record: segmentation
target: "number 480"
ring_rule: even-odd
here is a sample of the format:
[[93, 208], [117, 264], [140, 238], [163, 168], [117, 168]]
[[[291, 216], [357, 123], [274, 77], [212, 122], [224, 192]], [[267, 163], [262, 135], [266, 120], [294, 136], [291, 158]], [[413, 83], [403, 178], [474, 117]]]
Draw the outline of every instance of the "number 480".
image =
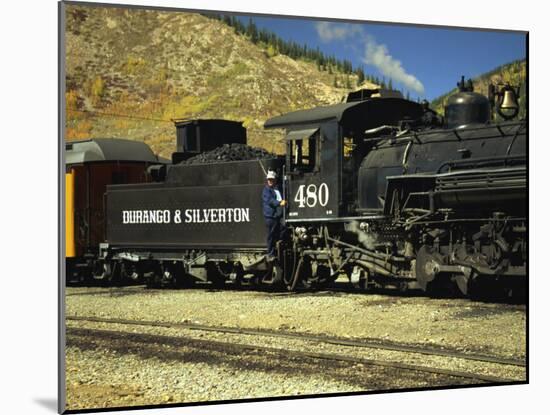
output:
[[299, 186], [295, 196], [294, 201], [297, 202], [299, 207], [304, 208], [307, 204], [307, 207], [314, 207], [318, 204], [324, 208], [328, 203], [329, 197], [329, 189], [326, 183], [322, 183], [318, 189], [315, 184], [303, 185]]

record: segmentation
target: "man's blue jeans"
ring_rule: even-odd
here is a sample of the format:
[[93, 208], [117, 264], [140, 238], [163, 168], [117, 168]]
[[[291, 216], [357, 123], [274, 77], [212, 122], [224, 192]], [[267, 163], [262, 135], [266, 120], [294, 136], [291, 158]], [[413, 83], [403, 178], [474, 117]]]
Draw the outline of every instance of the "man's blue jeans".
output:
[[281, 237], [281, 232], [282, 230], [280, 218], [265, 218], [265, 220], [267, 231], [267, 247], [268, 255], [275, 256], [275, 247], [276, 243]]

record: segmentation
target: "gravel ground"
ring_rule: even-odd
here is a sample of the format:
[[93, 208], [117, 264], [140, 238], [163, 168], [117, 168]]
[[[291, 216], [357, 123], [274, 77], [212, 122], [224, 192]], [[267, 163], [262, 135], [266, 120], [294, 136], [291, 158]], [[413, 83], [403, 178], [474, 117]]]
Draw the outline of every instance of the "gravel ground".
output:
[[[67, 315], [194, 323], [222, 326], [293, 331], [354, 338], [391, 340], [399, 343], [435, 345], [517, 359], [525, 356], [525, 306], [482, 303], [458, 299], [436, 299], [383, 295], [367, 295], [343, 292], [289, 293], [269, 293], [258, 291], [221, 291], [206, 289], [174, 290], [145, 290], [139, 287], [112, 289], [69, 287], [67, 291]], [[389, 373], [387, 368], [351, 367], [349, 362], [331, 363], [330, 370], [322, 370], [328, 362], [303, 361], [290, 364], [283, 359], [251, 352], [229, 357], [221, 351], [210, 351], [207, 357], [198, 357], [196, 349], [177, 346], [178, 354], [165, 358], [169, 346], [157, 344], [132, 348], [126, 344], [78, 335], [69, 335], [67, 351], [67, 388], [68, 408], [108, 407], [276, 396], [374, 390], [391, 388], [424, 387], [474, 382], [403, 371]], [[295, 350], [305, 350], [324, 353], [344, 353], [351, 356], [452, 369], [503, 377], [513, 380], [525, 380], [525, 368], [399, 352], [370, 349], [362, 349], [297, 340], [178, 329], [69, 321], [68, 328], [102, 329], [199, 339], [267, 346]]]

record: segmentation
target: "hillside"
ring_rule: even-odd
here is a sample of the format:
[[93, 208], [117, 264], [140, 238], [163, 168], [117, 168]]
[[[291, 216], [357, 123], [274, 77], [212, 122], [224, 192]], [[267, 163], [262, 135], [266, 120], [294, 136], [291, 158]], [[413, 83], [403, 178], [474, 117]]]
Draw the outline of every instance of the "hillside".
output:
[[[243, 121], [248, 130], [249, 144], [281, 153], [280, 132], [264, 131], [262, 127], [266, 119], [284, 112], [339, 102], [349, 89], [357, 87], [357, 76], [329, 71], [321, 71], [315, 63], [302, 60], [294, 60], [282, 54], [274, 54], [266, 47], [252, 43], [246, 35], [236, 33], [235, 29], [221, 21], [196, 14], [131, 9], [78, 7], [74, 5], [67, 5], [66, 54], [67, 115], [66, 136], [68, 140], [95, 137], [125, 137], [146, 142], [159, 154], [169, 157], [175, 146], [175, 131], [171, 118], [221, 118]], [[366, 82], [363, 86], [374, 86]]]
[[[519, 117], [523, 119], [526, 115], [526, 60], [518, 60], [498, 67], [491, 71], [481, 75], [473, 79], [474, 87], [474, 91], [487, 95], [488, 93], [488, 87], [490, 83], [509, 83], [514, 86], [520, 85], [520, 93], [519, 102], [520, 108]], [[435, 110], [440, 114], [444, 114], [444, 107], [447, 101], [448, 97], [457, 92], [457, 87], [449, 92], [433, 100], [430, 105]]]

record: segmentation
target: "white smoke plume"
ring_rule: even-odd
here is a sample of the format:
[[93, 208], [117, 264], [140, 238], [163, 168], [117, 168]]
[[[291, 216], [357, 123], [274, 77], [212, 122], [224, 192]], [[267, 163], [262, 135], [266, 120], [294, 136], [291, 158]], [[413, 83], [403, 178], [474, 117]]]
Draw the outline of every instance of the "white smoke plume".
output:
[[415, 91], [418, 95], [423, 95], [425, 90], [423, 84], [414, 76], [406, 72], [402, 65], [401, 61], [397, 60], [390, 54], [386, 45], [382, 44], [378, 44], [372, 36], [366, 36], [365, 54], [362, 60], [366, 64], [374, 66], [385, 76], [392, 79], [396, 82], [398, 82], [408, 89]]
[[361, 60], [366, 64], [376, 67], [385, 77], [390, 78], [395, 82], [399, 83], [407, 89], [415, 92], [419, 95], [424, 95], [425, 89], [423, 85], [414, 75], [407, 73], [401, 62], [390, 54], [387, 46], [376, 42], [375, 38], [365, 33], [360, 26], [352, 24], [340, 24], [325, 22], [317, 22], [316, 27], [317, 33], [322, 42], [341, 41], [353, 37], [359, 38], [364, 44], [364, 55]]

